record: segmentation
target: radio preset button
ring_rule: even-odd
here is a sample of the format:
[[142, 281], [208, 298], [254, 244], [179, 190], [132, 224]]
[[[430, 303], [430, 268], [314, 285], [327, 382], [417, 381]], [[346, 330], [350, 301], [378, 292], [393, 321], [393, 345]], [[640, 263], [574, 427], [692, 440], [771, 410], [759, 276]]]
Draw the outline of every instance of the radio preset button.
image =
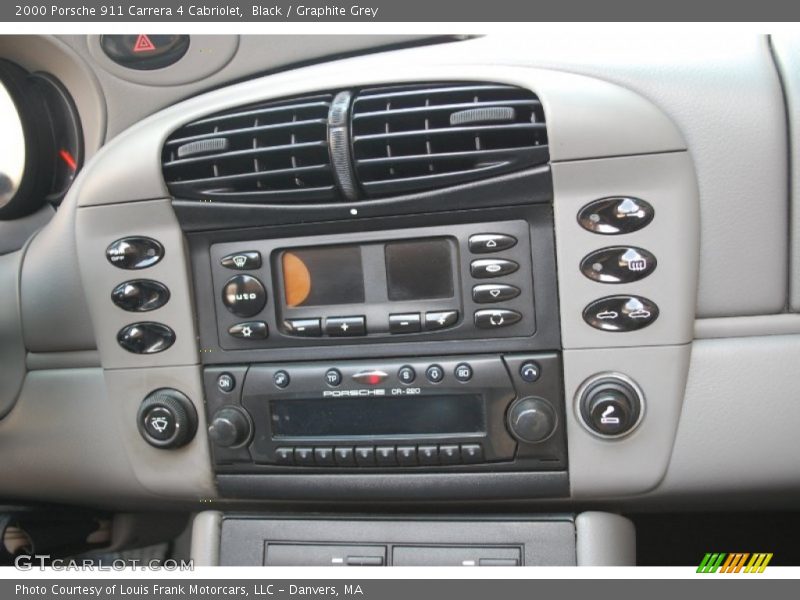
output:
[[335, 336], [339, 337], [346, 336], [362, 336], [366, 334], [366, 324], [364, 316], [347, 316], [345, 317], [330, 317], [326, 319], [325, 326], [325, 333], [330, 336]]
[[489, 233], [485, 234], [476, 234], [469, 237], [468, 244], [470, 252], [477, 254], [496, 252], [510, 248], [516, 245], [517, 239], [511, 235], [495, 233]]
[[401, 383], [408, 384], [412, 383], [416, 377], [416, 373], [412, 366], [407, 365], [400, 368], [397, 376]]
[[312, 318], [308, 319], [286, 319], [284, 322], [284, 326], [288, 334], [296, 336], [317, 337], [322, 335], [321, 320], [318, 318]]
[[650, 204], [641, 199], [629, 197], [610, 197], [593, 201], [582, 208], [578, 214], [578, 222], [585, 229], [594, 233], [609, 235], [615, 235], [635, 232], [647, 226], [654, 219], [654, 209]]
[[455, 325], [458, 320], [459, 313], [455, 310], [449, 310], [445, 311], [441, 311], [425, 312], [425, 326], [426, 330], [432, 331], [447, 328]]
[[273, 381], [275, 386], [282, 389], [288, 387], [291, 381], [290, 376], [288, 372], [284, 370], [278, 370], [273, 375]]
[[499, 277], [513, 273], [518, 270], [519, 266], [517, 262], [511, 260], [499, 258], [481, 259], [473, 260], [470, 266], [470, 272], [473, 277], [481, 279]]
[[307, 447], [300, 447], [294, 449], [294, 459], [296, 464], [300, 466], [314, 466], [314, 452], [313, 448]]
[[396, 449], [396, 456], [399, 466], [418, 466], [417, 454], [417, 450], [415, 446], [398, 446]]
[[391, 334], [413, 333], [421, 332], [421, 319], [419, 313], [411, 313], [407, 314], [389, 314], [389, 330]]
[[282, 465], [294, 465], [294, 449], [290, 447], [280, 447], [275, 450], [275, 463]]
[[591, 303], [583, 310], [583, 317], [586, 323], [599, 330], [611, 332], [628, 332], [641, 329], [653, 323], [659, 317], [659, 310], [655, 303], [646, 298], [637, 296], [620, 295], [601, 298]]
[[228, 332], [231, 336], [242, 339], [266, 339], [268, 336], [268, 328], [266, 323], [262, 321], [250, 321], [236, 324], [229, 328]]
[[106, 253], [107, 260], [113, 265], [119, 268], [129, 270], [136, 270], [151, 267], [160, 261], [164, 255], [164, 248], [159, 242], [151, 238], [140, 236], [132, 236], [117, 240], [108, 246]]
[[523, 380], [528, 383], [533, 383], [538, 380], [541, 375], [541, 368], [539, 364], [534, 361], [525, 361], [520, 367], [519, 373]]
[[444, 371], [442, 367], [438, 364], [434, 364], [429, 366], [426, 370], [426, 376], [429, 381], [433, 383], [437, 383], [441, 382], [444, 378]]
[[249, 275], [236, 275], [228, 280], [223, 289], [222, 297], [223, 303], [230, 312], [241, 317], [251, 317], [262, 311], [267, 301], [267, 293], [261, 281]]
[[224, 393], [228, 393], [232, 391], [235, 387], [236, 383], [235, 378], [229, 373], [223, 373], [218, 376], [217, 381], [217, 386], [220, 391]]
[[441, 464], [446, 465], [457, 464], [461, 462], [460, 447], [456, 444], [449, 445], [439, 445], [439, 460]]
[[650, 252], [642, 248], [627, 246], [617, 246], [604, 248], [593, 252], [586, 256], [580, 263], [580, 270], [588, 278], [601, 283], [631, 283], [645, 278], [655, 270], [657, 263], [655, 256]]
[[454, 370], [454, 375], [457, 380], [461, 382], [467, 382], [472, 379], [473, 374], [473, 370], [471, 366], [467, 363], [459, 363]]
[[462, 444], [460, 447], [461, 459], [466, 464], [475, 464], [483, 462], [484, 458], [482, 446], [479, 444]]
[[378, 370], [369, 370], [356, 373], [352, 375], [352, 379], [358, 383], [366, 385], [377, 385], [384, 382], [388, 376], [386, 372]]
[[364, 447], [355, 447], [355, 458], [358, 466], [375, 466], [375, 449], [371, 446]]
[[376, 462], [378, 466], [396, 466], [397, 464], [396, 451], [394, 446], [380, 446], [375, 449]]
[[336, 465], [341, 466], [355, 466], [356, 462], [353, 447], [336, 447], [334, 451], [334, 457]]
[[318, 447], [314, 449], [314, 456], [316, 465], [321, 466], [332, 466], [335, 464], [333, 447]]
[[439, 465], [439, 453], [437, 445], [419, 445], [417, 452], [419, 464], [424, 466], [435, 465]]
[[512, 299], [516, 297], [520, 294], [520, 289], [512, 285], [500, 283], [494, 284], [482, 284], [474, 286], [472, 290], [472, 297], [474, 302], [479, 303], [491, 303], [500, 302]]
[[342, 378], [341, 372], [337, 369], [333, 368], [328, 370], [325, 374], [325, 381], [329, 386], [335, 387], [341, 384]]
[[475, 326], [481, 329], [489, 329], [507, 327], [513, 325], [522, 319], [521, 313], [508, 309], [483, 309], [475, 312], [474, 317]]
[[262, 264], [262, 260], [260, 252], [256, 251], [246, 251], [228, 255], [222, 258], [220, 262], [223, 267], [236, 270], [251, 270], [260, 268]]

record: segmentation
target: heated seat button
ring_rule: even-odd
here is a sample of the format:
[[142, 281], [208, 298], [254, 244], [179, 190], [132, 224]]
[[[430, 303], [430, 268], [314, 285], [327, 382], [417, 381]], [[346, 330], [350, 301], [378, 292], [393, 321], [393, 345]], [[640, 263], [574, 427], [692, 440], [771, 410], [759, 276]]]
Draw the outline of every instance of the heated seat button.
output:
[[655, 303], [644, 297], [623, 295], [617, 295], [599, 299], [589, 304], [583, 311], [583, 317], [586, 323], [599, 330], [611, 332], [628, 332], [641, 329], [653, 323], [659, 317], [659, 310]]
[[118, 332], [117, 338], [119, 345], [129, 352], [136, 354], [154, 354], [168, 349], [175, 341], [175, 333], [167, 326], [160, 323], [150, 322], [130, 324]]
[[113, 265], [121, 269], [134, 270], [148, 268], [159, 262], [164, 257], [164, 248], [159, 242], [151, 238], [140, 236], [132, 236], [117, 240], [107, 247], [106, 254], [107, 260]]
[[241, 317], [251, 317], [262, 311], [267, 301], [267, 293], [261, 281], [249, 275], [236, 275], [228, 280], [223, 288], [222, 299], [225, 306], [232, 313]]
[[491, 303], [500, 302], [512, 299], [516, 297], [521, 293], [518, 287], [507, 284], [497, 283], [495, 284], [482, 284], [474, 286], [472, 290], [473, 301], [477, 303]]
[[262, 260], [260, 252], [256, 251], [245, 251], [228, 255], [222, 258], [220, 262], [223, 267], [236, 270], [251, 270], [261, 268]]
[[588, 255], [581, 261], [580, 270], [587, 278], [603, 283], [631, 283], [645, 278], [655, 270], [657, 262], [655, 256], [648, 251], [641, 248], [624, 246], [619, 246], [600, 249]]
[[474, 317], [474, 321], [477, 328], [484, 329], [502, 328], [513, 325], [522, 319], [521, 313], [508, 309], [483, 309], [475, 312]]
[[264, 339], [268, 337], [268, 328], [266, 323], [262, 321], [249, 321], [236, 324], [230, 327], [228, 333], [233, 337], [244, 339]]
[[479, 259], [471, 261], [470, 269], [471, 275], [476, 278], [492, 278], [507, 275], [513, 273], [518, 270], [519, 266], [515, 261], [499, 258], [485, 259]]
[[305, 319], [286, 319], [284, 322], [284, 326], [288, 334], [296, 336], [313, 337], [321, 336], [322, 332], [321, 327], [321, 320], [318, 318], [309, 318]]
[[124, 35], [102, 35], [100, 39], [100, 45], [106, 55], [114, 62], [126, 68], [137, 70], [151, 70], [165, 68], [175, 63], [185, 55], [189, 47], [190, 41], [189, 35], [173, 35], [129, 34]]
[[448, 310], [442, 311], [425, 312], [425, 330], [432, 331], [451, 327], [457, 323], [459, 313], [455, 310]]
[[132, 280], [120, 284], [112, 290], [111, 298], [115, 305], [129, 312], [146, 312], [157, 309], [166, 304], [170, 297], [169, 290], [162, 284], [156, 281], [148, 280]]
[[477, 234], [470, 236], [468, 243], [469, 251], [476, 254], [496, 252], [510, 248], [516, 245], [517, 239], [511, 235], [495, 233], [489, 233], [485, 234]]
[[347, 336], [362, 336], [366, 334], [366, 322], [364, 316], [348, 316], [344, 317], [330, 317], [325, 320], [325, 333], [330, 336], [344, 337]]
[[389, 314], [389, 330], [391, 334], [410, 333], [415, 333], [421, 331], [421, 319], [419, 313], [410, 313], [406, 314]]
[[615, 235], [635, 232], [647, 226], [654, 219], [654, 209], [650, 204], [641, 199], [629, 197], [608, 197], [591, 202], [582, 208], [578, 214], [578, 222], [585, 229], [594, 233], [609, 235]]

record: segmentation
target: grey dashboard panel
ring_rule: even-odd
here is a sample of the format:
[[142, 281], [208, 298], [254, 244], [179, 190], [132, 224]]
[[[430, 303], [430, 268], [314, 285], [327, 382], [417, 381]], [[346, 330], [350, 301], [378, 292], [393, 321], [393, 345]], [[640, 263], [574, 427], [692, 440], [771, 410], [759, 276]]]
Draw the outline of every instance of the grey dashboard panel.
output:
[[25, 349], [22, 331], [19, 285], [19, 280], [23, 257], [22, 251], [10, 254], [0, 255], [0, 383], [0, 419], [11, 410], [22, 385], [25, 372]]
[[791, 248], [790, 259], [789, 306], [792, 311], [800, 313], [800, 109], [800, 35], [783, 33], [771, 36], [771, 45], [782, 80], [785, 96], [788, 125], [787, 140], [790, 162], [789, 166], [790, 202], [790, 232]]
[[800, 487], [800, 437], [797, 432], [800, 421], [800, 404], [798, 400], [797, 367], [800, 362], [800, 335], [775, 335], [762, 337], [699, 340], [693, 344], [692, 357], [682, 414], [668, 471], [657, 491], [659, 495], [693, 497], [701, 495], [734, 497], [748, 493], [765, 498], [773, 495], [795, 504]]
[[51, 205], [46, 205], [33, 214], [11, 221], [0, 221], [0, 255], [19, 250], [32, 235], [41, 228], [48, 223], [54, 214], [54, 210]]
[[[683, 344], [690, 342], [693, 336], [699, 245], [698, 201], [694, 173], [688, 152], [672, 153], [553, 164], [555, 226], [562, 335], [564, 349]], [[582, 207], [596, 199], [615, 196], [642, 198], [653, 207], [655, 215], [651, 224], [636, 232], [611, 236], [589, 232], [579, 224], [577, 216]], [[644, 279], [631, 283], [602, 283], [586, 277], [579, 268], [582, 259], [595, 250], [617, 245], [641, 248], [652, 253], [657, 261], [655, 270]], [[659, 317], [647, 327], [629, 332], [607, 332], [590, 327], [582, 317], [583, 310], [596, 299], [619, 294], [644, 297], [655, 303], [659, 310]]]
[[634, 524], [628, 519], [616, 514], [594, 511], [589, 511], [578, 514], [575, 518], [577, 566], [632, 566], [636, 564], [636, 534]]

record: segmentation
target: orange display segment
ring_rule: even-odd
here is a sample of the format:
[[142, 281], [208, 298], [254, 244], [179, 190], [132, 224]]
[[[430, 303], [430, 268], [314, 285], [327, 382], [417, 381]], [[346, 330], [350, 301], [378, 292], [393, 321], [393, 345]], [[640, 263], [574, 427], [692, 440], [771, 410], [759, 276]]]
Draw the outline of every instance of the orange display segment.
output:
[[285, 295], [285, 300], [288, 307], [293, 307], [301, 305], [309, 296], [311, 289], [311, 276], [308, 268], [304, 262], [296, 255], [290, 252], [285, 252], [282, 258]]

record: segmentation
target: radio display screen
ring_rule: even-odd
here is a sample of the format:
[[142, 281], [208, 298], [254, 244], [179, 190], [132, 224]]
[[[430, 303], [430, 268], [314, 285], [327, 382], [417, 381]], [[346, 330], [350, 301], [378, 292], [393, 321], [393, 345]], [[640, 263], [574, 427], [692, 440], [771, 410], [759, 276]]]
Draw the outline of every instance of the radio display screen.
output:
[[324, 399], [274, 400], [270, 401], [273, 437], [341, 437], [386, 436], [484, 433], [487, 429], [484, 400], [478, 395], [442, 395], [438, 396], [395, 397], [367, 397]]

